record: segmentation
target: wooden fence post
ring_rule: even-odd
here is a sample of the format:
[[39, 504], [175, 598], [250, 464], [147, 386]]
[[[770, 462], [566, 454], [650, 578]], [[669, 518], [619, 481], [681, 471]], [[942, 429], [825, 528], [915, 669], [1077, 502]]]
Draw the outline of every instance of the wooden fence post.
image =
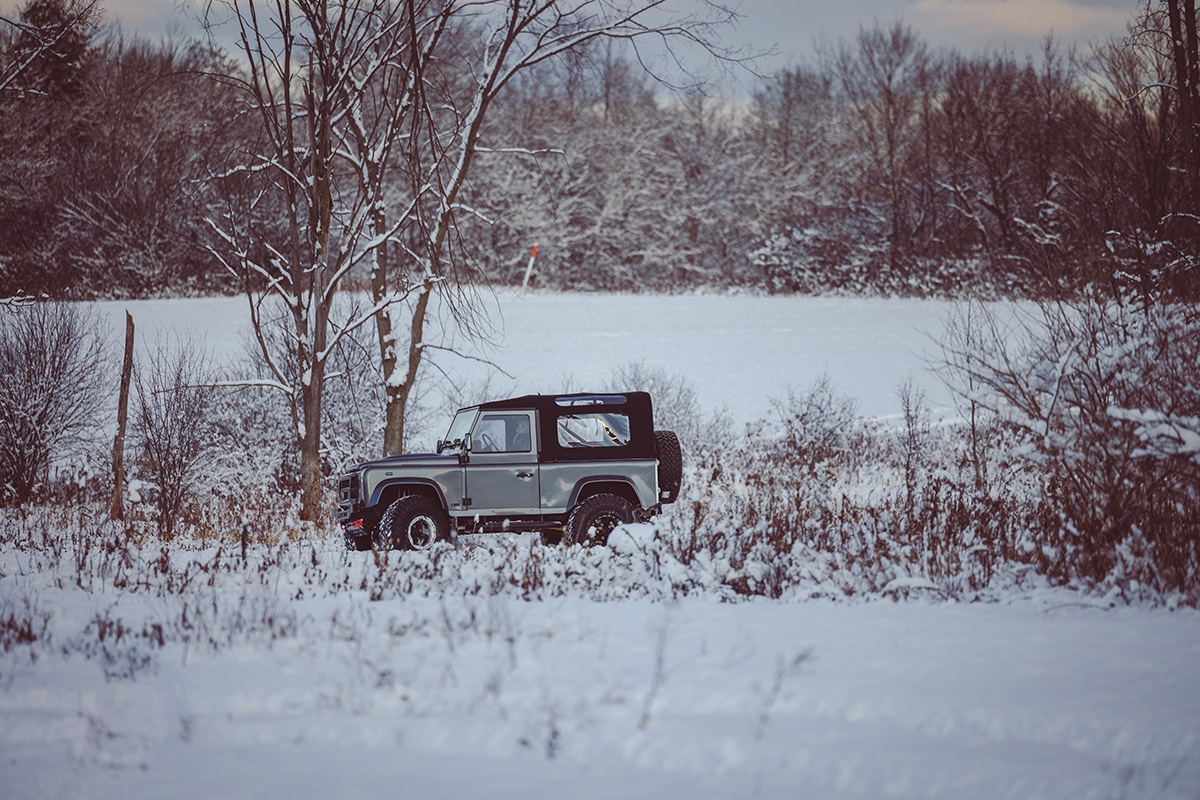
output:
[[131, 314], [126, 311], [126, 339], [118, 406], [118, 427], [113, 446], [113, 488], [110, 520], [124, 520], [123, 496], [124, 492], [124, 466], [123, 462], [124, 442], [128, 416], [128, 406], [134, 347], [134, 324]]

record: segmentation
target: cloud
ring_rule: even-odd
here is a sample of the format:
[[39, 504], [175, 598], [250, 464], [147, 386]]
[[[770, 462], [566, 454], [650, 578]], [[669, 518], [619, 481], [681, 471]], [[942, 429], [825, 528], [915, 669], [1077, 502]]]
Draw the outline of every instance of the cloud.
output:
[[1123, 29], [1133, 10], [1132, 2], [1128, 8], [1101, 7], [1068, 0], [916, 0], [906, 14], [918, 28], [934, 27], [976, 35], [982, 34], [1001, 37], [1009, 35], [1024, 37], [1042, 36], [1051, 31], [1058, 37], [1079, 38]]

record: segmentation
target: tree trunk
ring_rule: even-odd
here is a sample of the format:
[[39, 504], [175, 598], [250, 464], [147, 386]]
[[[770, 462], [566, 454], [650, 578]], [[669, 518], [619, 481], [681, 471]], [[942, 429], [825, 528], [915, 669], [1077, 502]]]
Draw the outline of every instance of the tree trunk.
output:
[[304, 428], [301, 440], [301, 504], [300, 519], [306, 521], [316, 521], [320, 516], [322, 505], [320, 448], [321, 442], [321, 426], [320, 421], [323, 380], [319, 371], [313, 371], [311, 383], [302, 387], [301, 393], [304, 419]]
[[1190, 112], [1190, 120], [1188, 136], [1191, 146], [1188, 162], [1188, 172], [1190, 179], [1188, 212], [1194, 214], [1200, 211], [1200, 136], [1197, 129], [1200, 124], [1200, 68], [1200, 46], [1198, 42], [1195, 4], [1194, 0], [1183, 0], [1184, 27], [1186, 32], [1187, 89]]
[[111, 520], [124, 520], [123, 498], [125, 477], [123, 461], [124, 443], [128, 417], [128, 407], [133, 361], [134, 339], [134, 323], [131, 314], [126, 311], [126, 338], [123, 364], [120, 384], [118, 408], [118, 425], [113, 448], [113, 488], [110, 515]]
[[[403, 451], [405, 427], [405, 414], [409, 392], [408, 382], [395, 386], [389, 381], [385, 387], [386, 404], [385, 409], [385, 426], [384, 449], [385, 455], [399, 454]], [[394, 357], [391, 376], [395, 377]]]
[[[390, 310], [390, 306], [374, 313], [385, 391], [385, 422], [383, 448], [383, 456], [401, 454], [403, 447], [403, 423], [407, 393], [401, 391], [404, 384], [398, 383], [396, 373], [397, 365], [396, 346]], [[372, 299], [377, 304], [381, 304], [389, 293], [387, 270], [388, 247], [385, 240], [375, 250], [371, 279]], [[387, 228], [386, 213], [378, 208], [373, 212], [375, 236], [380, 236]]]
[[[300, 443], [301, 471], [301, 520], [312, 522], [319, 519], [322, 511], [321, 476], [322, 407], [324, 374], [327, 355], [329, 316], [334, 294], [327, 291], [326, 277], [329, 272], [329, 243], [332, 230], [333, 200], [331, 110], [328, 93], [314, 82], [305, 87], [309, 124], [308, 136], [312, 146], [311, 179], [309, 202], [308, 244], [311, 248], [313, 267], [307, 270], [302, 262], [294, 265], [293, 285], [305, 287], [300, 293], [300, 311], [296, 318], [297, 332], [300, 338], [301, 396], [304, 424]], [[315, 66], [310, 62], [309, 73], [313, 74]]]
[[[405, 380], [394, 388], [396, 396], [395, 403], [389, 402], [387, 421], [390, 433], [395, 436], [397, 441], [402, 445], [405, 431], [405, 412], [417, 375], [423, 354], [424, 325], [430, 297], [432, 293], [432, 286], [427, 282], [421, 289], [413, 311], [408, 352], [408, 359]], [[396, 430], [390, 431], [394, 424]]]
[[1197, 36], [1194, 0], [1167, 0], [1168, 13], [1172, 43], [1172, 55], [1175, 68], [1175, 82], [1179, 112], [1179, 122], [1183, 146], [1183, 158], [1188, 180], [1186, 196], [1187, 212], [1194, 213], [1198, 210], [1197, 195], [1200, 190], [1200, 155], [1197, 151], [1196, 118], [1197, 82], [1200, 77], [1200, 66], [1197, 53]]

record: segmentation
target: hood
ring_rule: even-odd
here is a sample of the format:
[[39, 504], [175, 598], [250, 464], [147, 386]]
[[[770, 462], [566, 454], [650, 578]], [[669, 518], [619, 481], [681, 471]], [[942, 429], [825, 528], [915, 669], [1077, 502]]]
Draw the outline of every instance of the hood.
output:
[[361, 469], [367, 467], [399, 467], [429, 465], [442, 465], [450, 461], [457, 461], [457, 454], [450, 454], [419, 453], [415, 454], [403, 454], [390, 456], [380, 459], [362, 462], [356, 465], [353, 469]]

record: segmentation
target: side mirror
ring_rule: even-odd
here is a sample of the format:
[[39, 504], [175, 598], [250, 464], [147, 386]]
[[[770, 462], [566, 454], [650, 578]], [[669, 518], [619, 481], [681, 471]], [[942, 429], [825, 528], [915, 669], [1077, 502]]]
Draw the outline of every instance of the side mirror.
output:
[[438, 440], [436, 446], [436, 453], [440, 455], [447, 449], [448, 443], [442, 440]]
[[462, 443], [463, 451], [468, 453], [472, 451], [472, 441], [470, 433], [468, 433], [463, 435]]

